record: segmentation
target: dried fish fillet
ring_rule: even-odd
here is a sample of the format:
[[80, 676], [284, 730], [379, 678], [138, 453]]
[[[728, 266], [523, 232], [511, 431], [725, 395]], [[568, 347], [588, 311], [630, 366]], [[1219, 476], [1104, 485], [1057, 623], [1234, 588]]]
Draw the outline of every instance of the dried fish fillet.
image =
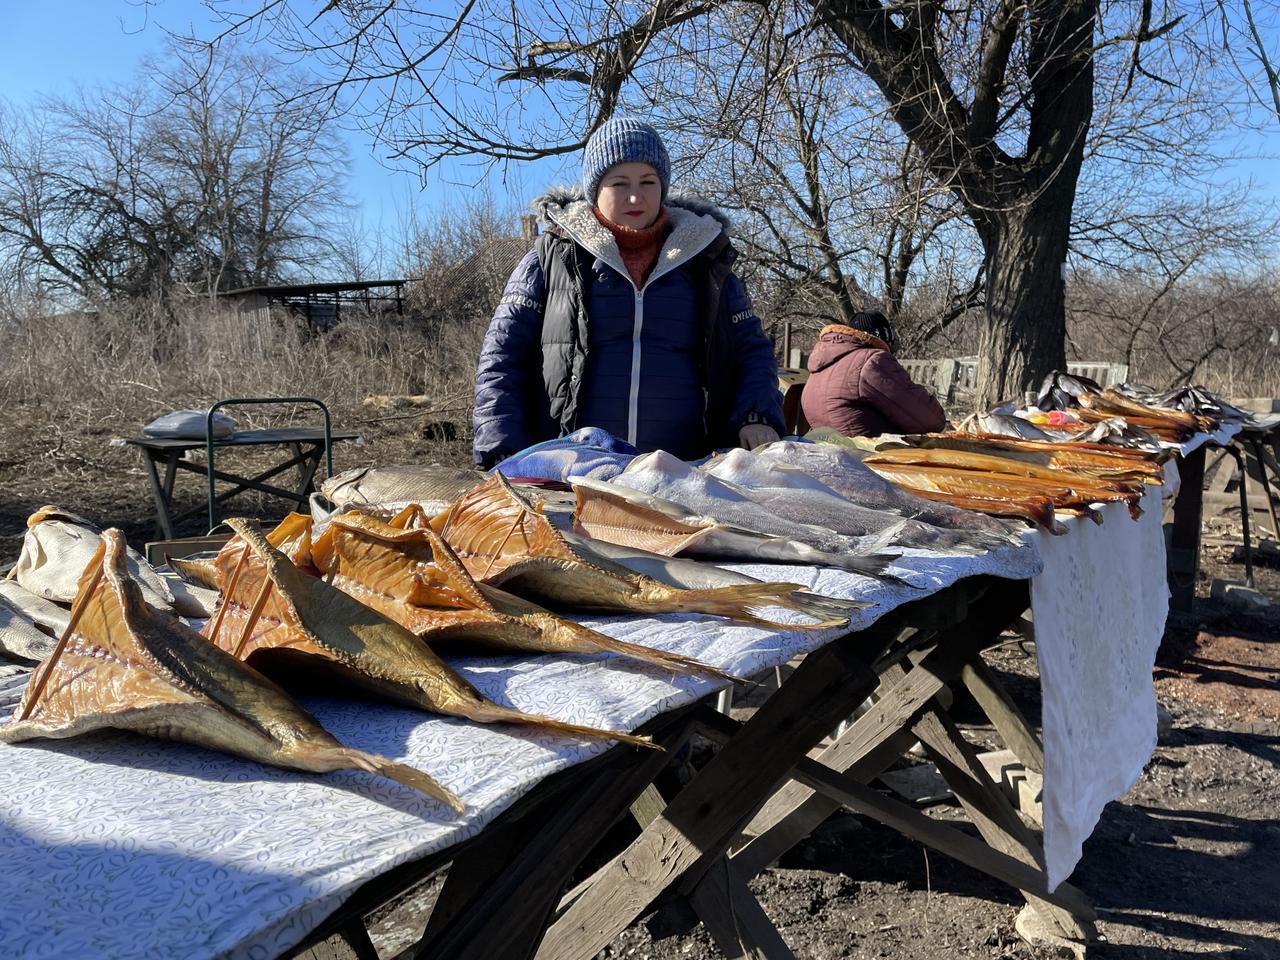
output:
[[512, 723], [593, 739], [609, 739], [652, 748], [651, 739], [569, 723], [508, 708], [489, 701], [431, 651], [418, 636], [340, 590], [301, 570], [244, 521], [234, 519], [227, 521], [247, 547], [228, 576], [222, 606], [204, 630], [207, 638], [239, 659], [254, 659], [270, 653], [270, 660], [305, 658], [305, 664], [336, 673], [369, 692], [410, 706], [485, 723]]
[[497, 651], [572, 654], [608, 653], [656, 665], [680, 673], [696, 673], [731, 680], [737, 679], [716, 668], [684, 656], [610, 638], [499, 589], [477, 585], [442, 538], [428, 526], [406, 528], [418, 509], [410, 506], [393, 525], [355, 513], [336, 517], [312, 547], [317, 563], [333, 584], [434, 644], [438, 638]]
[[944, 528], [884, 511], [859, 506], [831, 488], [797, 468], [766, 459], [744, 449], [735, 449], [712, 460], [701, 469], [731, 485], [778, 517], [801, 523], [819, 524], [844, 535], [860, 537], [879, 537], [886, 545], [925, 548], [936, 552], [970, 554], [979, 553], [1010, 545], [1009, 537], [995, 537], [980, 531]]
[[790, 441], [778, 441], [756, 452], [761, 458], [795, 467], [841, 494], [854, 503], [876, 510], [885, 510], [945, 528], [979, 530], [998, 536], [1008, 536], [1009, 530], [1005, 523], [982, 514], [921, 498], [884, 479], [861, 463], [859, 456], [833, 444]]
[[764, 617], [767, 606], [789, 606], [788, 597], [801, 586], [793, 583], [760, 583], [698, 589], [682, 589], [635, 572], [598, 556], [589, 560], [580, 555], [540, 511], [513, 488], [499, 472], [469, 492], [431, 522], [475, 579], [531, 600], [567, 609], [611, 613], [652, 613], [687, 612], [717, 615], [745, 622], [775, 625]]
[[278, 687], [246, 665], [206, 642], [174, 617], [145, 603], [140, 587], [127, 570], [124, 538], [117, 530], [107, 530], [81, 579], [70, 628], [28, 685], [14, 721], [0, 728], [0, 741], [16, 742], [34, 738], [65, 738], [105, 726], [192, 743], [285, 768], [321, 773], [336, 770], [365, 770], [410, 786], [461, 812], [461, 800], [419, 770], [386, 758], [343, 746]]

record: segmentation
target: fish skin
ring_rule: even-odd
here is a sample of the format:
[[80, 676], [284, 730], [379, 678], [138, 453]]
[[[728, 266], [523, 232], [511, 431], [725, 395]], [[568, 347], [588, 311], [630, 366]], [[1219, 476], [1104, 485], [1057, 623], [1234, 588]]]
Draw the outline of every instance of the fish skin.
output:
[[749, 497], [777, 516], [803, 523], [819, 523], [845, 535], [878, 537], [885, 545], [917, 547], [947, 553], [975, 554], [1010, 545], [1008, 540], [978, 532], [947, 529], [886, 512], [859, 506], [823, 483], [798, 469], [765, 459], [743, 449], [736, 449], [714, 459], [702, 468], [708, 473], [735, 485]]
[[755, 452], [763, 458], [795, 467], [825, 484], [855, 503], [871, 509], [886, 510], [936, 526], [952, 529], [980, 530], [1000, 537], [1010, 537], [1013, 531], [1005, 523], [983, 514], [931, 501], [911, 494], [873, 472], [851, 453], [829, 444], [792, 441], [777, 441]]
[[69, 621], [70, 613], [68, 609], [29, 591], [12, 579], [0, 579], [0, 598], [6, 601], [27, 619], [33, 622], [43, 631], [55, 638], [61, 635], [66, 628]]
[[[839, 534], [826, 526], [783, 519], [754, 501], [742, 490], [692, 466], [662, 450], [636, 457], [623, 472], [610, 481], [610, 485], [636, 491], [679, 505], [692, 517], [703, 518], [744, 531], [807, 546], [816, 552], [808, 562], [837, 567], [868, 576], [889, 579], [882, 571], [894, 555], [881, 552], [883, 534], [872, 537], [852, 537]], [[711, 538], [697, 542], [691, 549], [708, 554], [714, 550]]]
[[[340, 590], [303, 571], [243, 520], [233, 518], [227, 522], [248, 548], [249, 555], [235, 589], [229, 588], [222, 601], [230, 610], [227, 629], [221, 616], [205, 626], [205, 637], [244, 660], [260, 651], [281, 650], [307, 657], [311, 663], [337, 673], [370, 692], [406, 705], [484, 723], [513, 723], [593, 739], [610, 739], [633, 745], [655, 748], [650, 738], [572, 724], [534, 714], [526, 714], [490, 701], [446, 664], [418, 636]], [[248, 598], [256, 597], [267, 580], [272, 586], [258, 623], [250, 624]]]
[[[81, 579], [77, 605], [83, 607], [83, 616], [57, 657], [45, 660], [28, 684], [14, 721], [0, 727], [0, 741], [13, 743], [35, 738], [63, 739], [105, 726], [195, 744], [280, 767], [314, 773], [358, 769], [388, 777], [418, 790], [458, 812], [464, 808], [460, 799], [422, 772], [393, 760], [343, 746], [274, 683], [209, 643], [168, 612], [150, 606], [126, 566], [124, 538], [117, 530], [107, 530]], [[91, 590], [94, 569], [102, 563], [102, 578]], [[47, 670], [51, 680], [38, 682]]]
[[992, 498], [1015, 501], [1038, 497], [1049, 497], [1057, 510], [1086, 511], [1096, 502], [1123, 502], [1135, 520], [1142, 512], [1139, 502], [1143, 493], [1140, 488], [1125, 492], [1114, 492], [1095, 487], [1074, 487], [1064, 483], [1058, 484], [1006, 474], [993, 474], [944, 466], [870, 462], [869, 466], [885, 478], [914, 491], [926, 491], [979, 499]]
[[[616, 640], [561, 617], [498, 588], [478, 586], [442, 538], [430, 526], [408, 529], [356, 514], [336, 517], [313, 549], [319, 559], [332, 552], [337, 563], [321, 560], [336, 585], [432, 643], [438, 638], [456, 645], [508, 652], [528, 652], [542, 654], [611, 654], [683, 673], [696, 673], [728, 680], [740, 679], [692, 658]], [[407, 513], [396, 519], [406, 524], [409, 519]]]
[[[49, 600], [69, 602], [75, 598], [80, 574], [96, 551], [100, 538], [100, 530], [87, 520], [53, 505], [45, 505], [29, 516], [20, 554], [10, 576], [30, 592]], [[138, 582], [147, 602], [161, 609], [174, 610], [175, 598], [162, 578], [151, 567], [141, 555], [130, 549], [127, 555], [129, 572]]]
[[1071, 468], [1055, 469], [995, 455], [948, 448], [921, 448], [905, 447], [884, 450], [865, 458], [863, 462], [874, 469], [880, 464], [923, 466], [952, 467], [962, 470], [990, 474], [1001, 477], [1010, 476], [1066, 487], [1080, 495], [1094, 495], [1097, 501], [1116, 499], [1117, 495], [1141, 497], [1140, 481], [1101, 480]]
[[5, 598], [0, 595], [0, 653], [6, 657], [34, 663], [43, 660], [53, 652], [55, 641]]
[[1100, 452], [1075, 445], [1019, 441], [1006, 438], [985, 439], [972, 436], [924, 435], [913, 439], [913, 445], [924, 448], [959, 450], [996, 456], [1057, 470], [1078, 471], [1101, 480], [1139, 481], [1154, 485], [1163, 484], [1163, 471], [1157, 462], [1138, 453], [1136, 457], [1118, 456], [1111, 452]]
[[538, 508], [517, 492], [500, 472], [494, 472], [490, 478], [430, 521], [476, 580], [554, 608], [607, 613], [699, 613], [721, 616], [747, 623], [764, 623], [760, 615], [766, 606], [785, 605], [785, 598], [801, 586], [793, 583], [756, 583], [698, 589], [682, 589], [635, 572], [608, 559], [581, 556]]
[[454, 501], [466, 491], [485, 480], [486, 475], [478, 470], [437, 465], [395, 465], [382, 467], [366, 467], [345, 471], [325, 481], [321, 486], [321, 494], [338, 506], [421, 503], [430, 504], [437, 510]]

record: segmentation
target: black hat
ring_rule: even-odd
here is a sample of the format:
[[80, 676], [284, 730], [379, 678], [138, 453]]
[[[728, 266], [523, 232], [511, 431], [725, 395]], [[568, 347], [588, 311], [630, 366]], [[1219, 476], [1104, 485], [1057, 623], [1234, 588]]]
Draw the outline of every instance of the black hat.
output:
[[877, 311], [857, 312], [848, 325], [855, 329], [873, 335], [884, 341], [891, 349], [896, 347], [897, 339], [892, 325], [883, 313]]

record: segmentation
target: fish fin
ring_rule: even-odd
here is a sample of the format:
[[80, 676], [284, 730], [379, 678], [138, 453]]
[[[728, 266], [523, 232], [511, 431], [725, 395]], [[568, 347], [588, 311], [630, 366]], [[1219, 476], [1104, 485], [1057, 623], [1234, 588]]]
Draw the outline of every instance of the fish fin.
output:
[[647, 736], [637, 736], [620, 732], [565, 722], [541, 715], [523, 713], [517, 710], [489, 702], [464, 704], [449, 712], [461, 717], [483, 723], [511, 723], [534, 727], [540, 730], [577, 736], [595, 740], [613, 740], [624, 744], [658, 750], [665, 749]]
[[595, 641], [601, 651], [644, 662], [656, 666], [670, 669], [678, 673], [694, 673], [718, 678], [739, 684], [747, 683], [745, 679], [729, 673], [696, 659], [679, 654], [614, 639], [597, 632]]
[[333, 748], [341, 757], [349, 761], [345, 766], [383, 776], [421, 792], [447, 806], [459, 815], [465, 811], [465, 805], [458, 796], [421, 771], [409, 765], [375, 754], [348, 748]]
[[196, 560], [181, 558], [173, 558], [165, 554], [164, 558], [165, 562], [180, 578], [188, 583], [216, 590], [221, 590], [217, 566], [213, 559], [200, 559]]
[[839, 557], [839, 566], [844, 570], [900, 586], [913, 586], [896, 575], [888, 573], [887, 568], [898, 556], [878, 553], [864, 556]]
[[817, 629], [848, 625], [848, 616], [812, 624], [793, 624], [776, 622], [760, 615], [761, 608], [775, 606], [793, 610], [815, 617], [820, 615], [804, 607], [813, 605], [805, 601], [798, 605], [795, 598], [802, 590], [802, 586], [795, 584], [762, 582], [704, 589], [680, 591], [681, 608], [696, 612], [721, 616], [740, 621], [777, 629]]

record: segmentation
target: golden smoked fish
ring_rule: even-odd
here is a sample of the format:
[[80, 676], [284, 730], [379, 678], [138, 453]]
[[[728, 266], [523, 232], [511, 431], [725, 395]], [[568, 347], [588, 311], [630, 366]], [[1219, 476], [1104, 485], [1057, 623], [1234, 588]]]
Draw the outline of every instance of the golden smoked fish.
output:
[[391, 524], [355, 512], [334, 517], [323, 535], [311, 545], [315, 562], [335, 586], [434, 644], [438, 639], [505, 652], [591, 654], [610, 653], [652, 664], [680, 673], [699, 673], [724, 679], [737, 679], [716, 668], [688, 657], [614, 639], [549, 612], [497, 588], [478, 586], [442, 538], [428, 526], [407, 528], [411, 518], [428, 519], [411, 505]]
[[1131, 482], [1136, 481], [1156, 485], [1163, 484], [1163, 473], [1159, 464], [1151, 460], [1116, 457], [1087, 450], [1060, 449], [1070, 444], [1053, 445], [1002, 438], [992, 440], [963, 435], [958, 436], [929, 434], [913, 438], [912, 445], [920, 448], [954, 450], [1000, 457], [1040, 466], [1053, 471], [1071, 471], [1097, 480]]
[[1052, 501], [1056, 509], [1086, 512], [1091, 504], [1097, 502], [1124, 502], [1132, 516], [1139, 516], [1141, 492], [1116, 493], [1092, 488], [1077, 490], [1068, 486], [1004, 474], [991, 474], [948, 467], [913, 464], [871, 462], [868, 458], [866, 465], [890, 481], [908, 488], [919, 496], [924, 492], [982, 499], [1024, 500], [1037, 497], [1045, 497]]
[[449, 667], [416, 634], [326, 582], [301, 570], [243, 520], [226, 521], [247, 546], [228, 576], [221, 607], [205, 628], [205, 637], [238, 659], [290, 661], [336, 673], [372, 694], [433, 712], [460, 717], [483, 723], [515, 723], [566, 734], [652, 747], [651, 739], [568, 723], [535, 714], [527, 714], [493, 703]]
[[[243, 541], [238, 535], [232, 537], [219, 551], [216, 557], [208, 559], [184, 559], [166, 558], [167, 564], [189, 582], [217, 590], [222, 590], [230, 573], [246, 549]], [[312, 519], [307, 515], [294, 512], [286, 516], [265, 538], [270, 545], [282, 551], [296, 566], [307, 568], [311, 566], [310, 554]]]
[[1000, 476], [1010, 476], [1041, 482], [1055, 486], [1064, 486], [1080, 496], [1089, 496], [1100, 502], [1141, 495], [1140, 484], [1132, 482], [1101, 480], [1070, 469], [1054, 469], [1022, 461], [964, 450], [903, 447], [883, 450], [865, 457], [863, 462], [874, 469], [877, 464], [914, 465], [957, 469]]
[[[757, 583], [702, 589], [682, 589], [638, 573], [598, 556], [589, 560], [580, 555], [537, 508], [516, 492], [501, 474], [495, 473], [483, 484], [471, 490], [431, 522], [475, 579], [528, 599], [567, 609], [611, 613], [649, 613], [688, 612], [718, 615], [745, 622], [796, 629], [796, 625], [780, 625], [761, 617], [764, 606], [790, 607], [789, 595], [803, 587], [787, 583]], [[819, 628], [832, 623], [805, 625]]]
[[0, 741], [14, 742], [35, 738], [64, 738], [107, 727], [196, 744], [280, 767], [318, 773], [340, 770], [362, 770], [384, 776], [418, 790], [461, 813], [461, 800], [422, 772], [387, 758], [342, 746], [282, 690], [258, 672], [209, 643], [170, 614], [145, 604], [141, 589], [127, 571], [124, 538], [117, 530], [108, 530], [81, 578], [69, 626], [51, 655], [36, 669], [13, 722], [0, 727]]

